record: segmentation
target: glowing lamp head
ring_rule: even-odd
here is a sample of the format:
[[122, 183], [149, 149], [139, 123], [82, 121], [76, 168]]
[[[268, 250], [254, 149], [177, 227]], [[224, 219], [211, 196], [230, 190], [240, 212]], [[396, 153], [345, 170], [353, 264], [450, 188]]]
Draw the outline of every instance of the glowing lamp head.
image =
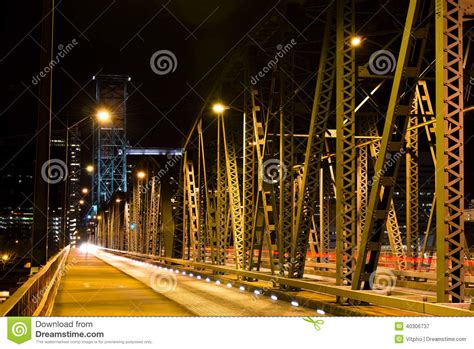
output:
[[353, 36], [350, 41], [351, 46], [354, 47], [358, 47], [360, 46], [362, 42], [362, 38], [359, 36]]
[[105, 122], [109, 121], [111, 117], [109, 112], [105, 110], [99, 110], [97, 114], [97, 118], [99, 121], [100, 122]]
[[92, 165], [88, 165], [87, 167], [86, 165], [86, 170], [88, 173], [92, 173], [94, 171], [94, 167]]
[[82, 188], [81, 192], [84, 194], [88, 194], [89, 190], [88, 188]]
[[212, 109], [214, 112], [219, 114], [224, 112], [227, 108], [228, 109], [226, 106], [221, 103], [217, 103], [213, 105]]
[[145, 178], [146, 175], [144, 171], [140, 171], [138, 172], [137, 173], [137, 178], [141, 179]]
[[4, 261], [7, 261], [9, 258], [10, 257], [6, 254], [5, 253], [2, 257], [3, 262]]

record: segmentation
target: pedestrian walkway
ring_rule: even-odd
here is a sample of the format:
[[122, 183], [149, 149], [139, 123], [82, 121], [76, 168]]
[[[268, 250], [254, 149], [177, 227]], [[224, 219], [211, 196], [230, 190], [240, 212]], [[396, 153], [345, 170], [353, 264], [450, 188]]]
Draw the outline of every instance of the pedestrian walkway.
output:
[[66, 266], [66, 271], [62, 278], [61, 283], [55, 301], [51, 316], [190, 316], [195, 315], [182, 306], [130, 276], [104, 262], [90, 253], [86, 254], [77, 249], [72, 249], [68, 258]]

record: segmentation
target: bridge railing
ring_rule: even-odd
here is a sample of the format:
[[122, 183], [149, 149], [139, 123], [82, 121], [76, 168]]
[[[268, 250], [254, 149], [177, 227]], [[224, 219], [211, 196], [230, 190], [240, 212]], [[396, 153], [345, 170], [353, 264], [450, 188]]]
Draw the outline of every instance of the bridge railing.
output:
[[157, 263], [168, 267], [173, 265], [177, 268], [193, 268], [196, 270], [216, 273], [220, 278], [227, 274], [250, 280], [258, 280], [264, 282], [268, 282], [270, 286], [281, 285], [289, 289], [293, 288], [311, 292], [319, 293], [341, 297], [353, 300], [357, 302], [368, 303], [385, 307], [397, 308], [413, 312], [421, 313], [438, 316], [473, 316], [474, 312], [469, 303], [465, 303], [453, 305], [433, 303], [433, 301], [425, 297], [420, 297], [416, 299], [410, 299], [398, 294], [385, 291], [361, 290], [353, 290], [349, 287], [332, 285], [326, 282], [321, 283], [313, 279], [303, 279], [289, 278], [268, 272], [258, 271], [237, 270], [232, 266], [203, 263], [189, 260], [158, 256], [134, 252], [99, 247], [100, 250], [128, 258], [141, 260], [147, 263]]
[[53, 305], [54, 299], [70, 248], [68, 245], [61, 251], [49, 260], [36, 274], [32, 276], [19, 288], [4, 303], [0, 305], [0, 316], [36, 316], [47, 315]]

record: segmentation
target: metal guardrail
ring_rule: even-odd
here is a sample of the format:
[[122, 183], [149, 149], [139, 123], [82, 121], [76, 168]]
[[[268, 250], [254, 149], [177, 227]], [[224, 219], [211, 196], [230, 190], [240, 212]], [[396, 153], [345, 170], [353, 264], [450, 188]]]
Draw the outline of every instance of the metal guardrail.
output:
[[0, 316], [36, 316], [47, 315], [52, 306], [57, 289], [67, 257], [69, 253], [70, 247], [68, 246], [61, 251], [49, 260], [36, 274], [32, 276], [19, 288], [5, 302], [0, 305]]
[[134, 252], [124, 251], [101, 247], [98, 247], [102, 250], [124, 256], [139, 258], [144, 260], [162, 263], [180, 265], [184, 267], [192, 267], [203, 270], [208, 270], [225, 274], [231, 274], [249, 278], [297, 288], [310, 291], [332, 295], [366, 303], [370, 303], [381, 306], [398, 308], [404, 310], [438, 316], [474, 316], [474, 311], [470, 310], [469, 304], [465, 303], [460, 305], [453, 304], [437, 303], [415, 300], [393, 296], [384, 295], [373, 291], [353, 290], [346, 286], [335, 286], [302, 279], [292, 279], [288, 278], [261, 272], [238, 270], [224, 266], [214, 265], [173, 258], [150, 255]]

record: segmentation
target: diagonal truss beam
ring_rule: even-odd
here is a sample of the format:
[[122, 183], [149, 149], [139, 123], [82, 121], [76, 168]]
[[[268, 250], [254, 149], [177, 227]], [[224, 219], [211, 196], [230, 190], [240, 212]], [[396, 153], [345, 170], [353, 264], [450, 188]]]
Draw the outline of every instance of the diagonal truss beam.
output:
[[[300, 188], [297, 198], [296, 215], [295, 219], [294, 232], [295, 239], [292, 243], [291, 256], [292, 262], [290, 266], [289, 277], [301, 278], [303, 276], [312, 218], [315, 212], [313, 206], [319, 193], [317, 189], [321, 184], [320, 179], [321, 166], [325, 143], [324, 139], [327, 128], [327, 123], [331, 110], [330, 108], [331, 104], [335, 72], [335, 41], [332, 31], [334, 15], [334, 8], [332, 5], [327, 11], [326, 22], [317, 75], [307, 143]], [[323, 239], [324, 244], [329, 241]]]
[[379, 152], [375, 165], [375, 169], [369, 198], [368, 213], [362, 234], [362, 239], [352, 286], [353, 289], [371, 289], [370, 281], [376, 271], [381, 249], [384, 227], [390, 209], [395, 181], [398, 173], [399, 160], [404, 152], [403, 141], [408, 122], [408, 117], [411, 111], [411, 105], [408, 104], [412, 101], [411, 93], [404, 93], [401, 98], [402, 87], [406, 87], [401, 82], [409, 83], [407, 72], [409, 63], [418, 65], [414, 70], [413, 77], [417, 76], [423, 50], [419, 50], [419, 54], [411, 58], [411, 54], [415, 49], [413, 40], [415, 36], [413, 32], [414, 22], [417, 14], [418, 0], [411, 0], [409, 4], [393, 81]]

